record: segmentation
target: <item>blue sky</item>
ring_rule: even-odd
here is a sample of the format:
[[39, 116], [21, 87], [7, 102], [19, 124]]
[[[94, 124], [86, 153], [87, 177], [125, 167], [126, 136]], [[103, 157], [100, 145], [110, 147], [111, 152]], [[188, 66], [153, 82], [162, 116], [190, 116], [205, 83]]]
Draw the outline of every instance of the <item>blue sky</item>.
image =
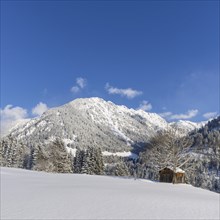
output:
[[1, 112], [2, 118], [19, 118], [38, 116], [47, 108], [58, 106], [80, 97], [91, 97], [96, 96], [133, 108], [142, 108], [147, 111], [160, 113], [169, 120], [182, 119], [188, 119], [194, 121], [202, 121], [219, 113], [219, 1], [1, 1]]

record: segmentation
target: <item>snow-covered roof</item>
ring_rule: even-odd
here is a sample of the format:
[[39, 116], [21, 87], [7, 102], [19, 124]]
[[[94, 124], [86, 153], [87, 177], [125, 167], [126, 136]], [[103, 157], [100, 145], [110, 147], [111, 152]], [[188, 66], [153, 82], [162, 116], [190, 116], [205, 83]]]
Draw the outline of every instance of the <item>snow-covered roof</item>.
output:
[[185, 171], [178, 167], [177, 167], [175, 171], [175, 173], [185, 173]]

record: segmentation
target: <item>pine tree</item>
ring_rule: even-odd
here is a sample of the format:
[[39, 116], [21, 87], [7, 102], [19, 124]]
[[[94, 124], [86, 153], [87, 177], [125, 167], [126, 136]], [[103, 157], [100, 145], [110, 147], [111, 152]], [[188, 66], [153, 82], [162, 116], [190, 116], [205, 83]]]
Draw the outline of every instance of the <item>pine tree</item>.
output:
[[128, 168], [124, 162], [119, 162], [121, 163], [117, 163], [115, 167], [114, 174], [116, 176], [130, 176], [130, 172], [129, 172]]
[[2, 140], [0, 143], [0, 166], [4, 166], [5, 164], [4, 151], [4, 146], [5, 148], [4, 143]]
[[94, 148], [92, 147], [88, 147], [87, 152], [87, 156], [88, 170], [88, 174], [94, 175], [95, 173], [95, 168], [96, 170], [95, 165], [95, 157]]
[[7, 144], [6, 152], [5, 156], [6, 160], [6, 165], [7, 167], [11, 167], [12, 165], [12, 152], [13, 154], [12, 149], [12, 140], [10, 139], [8, 139]]
[[81, 163], [82, 165], [81, 158], [81, 151], [82, 150], [78, 149], [77, 148], [74, 160], [74, 173], [81, 173]]
[[49, 159], [49, 155], [47, 151], [44, 149], [45, 147], [39, 144], [37, 145], [36, 145], [32, 154], [33, 158], [33, 162], [32, 169], [34, 170], [41, 171], [52, 172], [53, 168], [53, 166]]
[[102, 175], [104, 172], [104, 163], [102, 153], [101, 148], [97, 148], [95, 152], [95, 167], [96, 165], [95, 174], [98, 175]]
[[67, 173], [72, 172], [72, 163], [67, 151], [65, 147], [64, 142], [59, 139], [57, 139], [51, 144], [50, 149], [50, 160], [54, 167], [53, 170], [53, 172], [63, 173]]
[[86, 174], [90, 174], [89, 159], [88, 152], [83, 150], [81, 152], [81, 172], [79, 173]]

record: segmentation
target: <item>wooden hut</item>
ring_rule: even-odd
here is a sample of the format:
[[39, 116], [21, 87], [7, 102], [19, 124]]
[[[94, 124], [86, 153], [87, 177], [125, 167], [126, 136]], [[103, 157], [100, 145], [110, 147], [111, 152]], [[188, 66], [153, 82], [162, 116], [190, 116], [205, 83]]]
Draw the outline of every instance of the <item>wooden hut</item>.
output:
[[159, 172], [159, 180], [160, 182], [177, 183], [185, 183], [185, 171], [181, 170], [183, 169], [177, 168], [175, 170], [169, 167], [166, 167], [162, 169]]

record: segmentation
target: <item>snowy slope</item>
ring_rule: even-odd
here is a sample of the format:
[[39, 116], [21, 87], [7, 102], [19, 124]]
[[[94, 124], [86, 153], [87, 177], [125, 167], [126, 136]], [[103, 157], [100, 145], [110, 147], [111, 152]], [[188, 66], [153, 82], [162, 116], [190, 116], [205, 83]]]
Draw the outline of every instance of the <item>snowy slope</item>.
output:
[[158, 115], [154, 113], [148, 113], [141, 110], [128, 109], [126, 106], [119, 106], [99, 98], [86, 98], [82, 99], [78, 99], [59, 107], [51, 109], [46, 112], [39, 118], [30, 120], [29, 122], [19, 127], [17, 127], [11, 131], [11, 136], [29, 143], [39, 142], [47, 142], [53, 140], [57, 137], [62, 138], [65, 142], [68, 141], [68, 147], [76, 148], [77, 147], [85, 148], [89, 146], [100, 147], [100, 146], [105, 150], [114, 152], [123, 151], [129, 151], [134, 147], [140, 147], [149, 140], [150, 137], [157, 131], [161, 129], [165, 129], [168, 125], [166, 121]]
[[184, 134], [192, 130], [201, 126], [195, 123], [187, 121], [181, 121], [173, 123], [168, 123], [156, 113], [150, 113], [140, 110], [130, 109], [124, 106], [119, 106], [109, 101], [106, 101], [100, 98], [81, 98], [59, 107], [50, 109], [43, 114], [40, 118], [35, 118], [13, 128], [9, 134], [16, 139], [21, 140], [29, 145], [39, 143], [47, 144], [57, 137], [61, 138], [66, 143], [67, 147], [71, 148], [75, 151], [77, 147], [82, 148], [86, 148], [89, 146], [98, 147], [102, 147], [103, 151], [116, 152], [129, 152], [134, 149], [139, 149], [146, 144], [151, 137], [159, 130], [166, 129], [170, 126], [176, 126], [181, 129]]
[[206, 121], [197, 123], [185, 120], [180, 120], [176, 122], [173, 122], [169, 123], [171, 127], [174, 127], [181, 131], [185, 134], [188, 133], [193, 130], [198, 129], [205, 125], [208, 122]]
[[219, 219], [219, 194], [204, 190], [181, 184], [175, 185], [164, 183], [156, 183], [148, 181], [108, 177], [106, 176], [94, 176], [75, 174], [53, 174], [9, 168], [1, 168], [1, 219], [97, 219], [192, 219]]

